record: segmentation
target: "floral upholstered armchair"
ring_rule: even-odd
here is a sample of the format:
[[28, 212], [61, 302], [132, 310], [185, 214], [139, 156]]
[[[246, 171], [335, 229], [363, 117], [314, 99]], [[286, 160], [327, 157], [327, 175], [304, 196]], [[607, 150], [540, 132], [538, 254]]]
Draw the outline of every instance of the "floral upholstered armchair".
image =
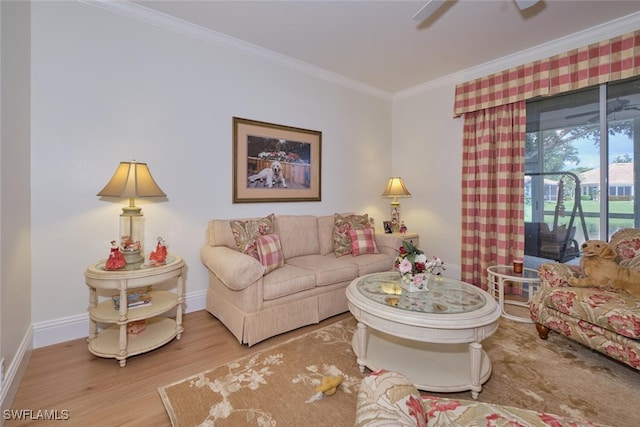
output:
[[[581, 267], [555, 263], [543, 263], [538, 270], [541, 281], [539, 290], [534, 294], [530, 307], [531, 319], [535, 322], [540, 338], [547, 339], [550, 329], [634, 368], [640, 371], [640, 298], [621, 290], [612, 290], [593, 287], [585, 288], [568, 286], [568, 278], [581, 276]], [[640, 271], [640, 229], [622, 229], [615, 233], [609, 242], [617, 251], [619, 264]]]
[[363, 379], [357, 396], [356, 427], [425, 427], [448, 426], [491, 426], [498, 427], [529, 426], [584, 427], [599, 427], [590, 421], [571, 418], [519, 408], [476, 401], [421, 395], [414, 385], [403, 375], [394, 371], [379, 370], [372, 373]]

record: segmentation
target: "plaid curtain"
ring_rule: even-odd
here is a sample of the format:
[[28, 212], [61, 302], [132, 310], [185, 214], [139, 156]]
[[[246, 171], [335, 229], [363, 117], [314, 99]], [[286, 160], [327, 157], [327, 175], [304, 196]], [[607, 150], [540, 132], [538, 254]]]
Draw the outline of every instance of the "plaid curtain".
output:
[[640, 29], [633, 32], [617, 37], [457, 85], [455, 94], [454, 117], [464, 115], [462, 190], [462, 281], [487, 288], [486, 267], [497, 264], [510, 264], [513, 258], [522, 258], [524, 254], [524, 169], [526, 118], [526, 100], [538, 96], [546, 96], [640, 75]]
[[640, 73], [640, 30], [631, 33], [569, 51], [549, 58], [550, 67], [549, 86], [549, 94], [552, 95], [636, 76]]
[[487, 289], [486, 267], [498, 264], [510, 264], [514, 258], [522, 258], [524, 254], [524, 167], [526, 120], [526, 101], [518, 102], [465, 114], [463, 142], [462, 215], [462, 280]]
[[507, 70], [460, 84], [456, 86], [454, 110], [454, 116], [458, 117], [465, 113], [512, 103], [532, 98], [536, 96], [549, 95], [549, 70], [550, 62], [546, 60], [541, 60]]
[[457, 85], [455, 92], [454, 117], [458, 117], [465, 113], [507, 104], [532, 98], [536, 96], [552, 95], [564, 92], [640, 75], [640, 29], [630, 33], [547, 58], [516, 67]]

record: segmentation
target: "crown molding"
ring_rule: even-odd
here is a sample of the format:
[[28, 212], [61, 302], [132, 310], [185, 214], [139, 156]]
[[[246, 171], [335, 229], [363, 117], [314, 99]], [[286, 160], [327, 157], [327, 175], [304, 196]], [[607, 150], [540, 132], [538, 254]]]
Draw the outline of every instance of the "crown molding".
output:
[[640, 29], [640, 11], [626, 16], [553, 41], [549, 42], [482, 64], [429, 81], [405, 90], [393, 93], [393, 100], [398, 100], [420, 94], [445, 85], [453, 85], [478, 78], [523, 64], [555, 55], [564, 52], [631, 32]]
[[212, 30], [154, 10], [145, 7], [141, 5], [124, 1], [102, 0], [78, 0], [79, 2], [127, 17], [132, 19], [208, 43], [230, 51], [242, 53], [248, 56], [302, 73], [376, 97], [386, 100], [391, 100], [392, 94], [347, 77], [287, 56]]
[[384, 91], [350, 78], [235, 38], [128, 1], [98, 0], [78, 0], [79, 2], [96, 7], [151, 25], [189, 37], [197, 39], [228, 50], [241, 53], [251, 57], [302, 73], [385, 100], [398, 100], [417, 95], [440, 87], [453, 85], [540, 59], [640, 29], [640, 12], [635, 13], [550, 42], [545, 43], [513, 54], [432, 80], [420, 84], [410, 88], [392, 93]]

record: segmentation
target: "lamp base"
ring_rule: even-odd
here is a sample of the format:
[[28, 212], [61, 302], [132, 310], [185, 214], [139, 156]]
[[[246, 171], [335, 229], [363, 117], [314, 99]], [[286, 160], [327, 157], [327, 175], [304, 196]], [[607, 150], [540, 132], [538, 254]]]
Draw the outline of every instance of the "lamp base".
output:
[[400, 221], [400, 204], [396, 201], [397, 202], [392, 202], [390, 208], [391, 226], [392, 230], [396, 233], [399, 232], [400, 226], [401, 226]]
[[144, 260], [144, 256], [142, 255], [140, 250], [135, 250], [137, 251], [121, 251], [124, 257], [127, 264], [127, 265], [132, 264], [142, 263]]

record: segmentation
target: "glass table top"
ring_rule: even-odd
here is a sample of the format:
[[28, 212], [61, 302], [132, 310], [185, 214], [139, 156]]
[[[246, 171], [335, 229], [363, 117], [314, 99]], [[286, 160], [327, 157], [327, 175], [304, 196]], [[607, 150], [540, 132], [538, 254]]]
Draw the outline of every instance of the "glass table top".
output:
[[105, 267], [106, 259], [96, 264], [95, 268], [100, 271], [112, 272], [127, 271], [134, 271], [139, 270], [152, 269], [163, 266], [172, 264], [172, 263], [176, 262], [176, 256], [168, 255], [164, 264], [155, 265], [151, 265], [143, 262], [131, 264], [127, 264], [124, 268], [115, 270], [107, 270]]
[[442, 276], [433, 276], [429, 279], [427, 291], [409, 292], [400, 286], [401, 280], [399, 272], [386, 272], [363, 277], [357, 282], [356, 287], [360, 294], [371, 300], [381, 304], [392, 306], [399, 309], [417, 312], [435, 314], [452, 314], [472, 312], [485, 306], [488, 294], [474, 286]]
[[537, 270], [532, 269], [528, 268], [523, 268], [523, 272], [519, 273], [515, 273], [512, 266], [498, 265], [496, 266], [492, 266], [488, 268], [489, 272], [500, 275], [514, 278], [529, 279], [537, 280], [539, 277]]

